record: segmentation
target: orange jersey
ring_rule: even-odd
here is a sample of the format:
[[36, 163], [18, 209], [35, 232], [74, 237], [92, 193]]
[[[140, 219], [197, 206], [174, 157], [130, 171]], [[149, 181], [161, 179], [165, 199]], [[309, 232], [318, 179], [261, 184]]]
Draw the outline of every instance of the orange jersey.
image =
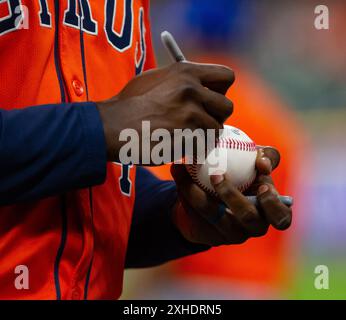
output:
[[[0, 87], [0, 102], [3, 109], [23, 108], [34, 105], [105, 100], [117, 94], [131, 78], [142, 71], [154, 67], [154, 59], [151, 41], [148, 0], [79, 0], [60, 1], [56, 0], [0, 0], [0, 58], [1, 64]], [[134, 202], [135, 167], [125, 169], [118, 164], [108, 164], [106, 181], [103, 185], [29, 203], [0, 207], [0, 298], [5, 299], [117, 299], [121, 293], [124, 264]], [[29, 289], [17, 290], [14, 284], [16, 277], [16, 266], [27, 266], [30, 277]], [[122, 185], [124, 181], [128, 184], [125, 190]]]

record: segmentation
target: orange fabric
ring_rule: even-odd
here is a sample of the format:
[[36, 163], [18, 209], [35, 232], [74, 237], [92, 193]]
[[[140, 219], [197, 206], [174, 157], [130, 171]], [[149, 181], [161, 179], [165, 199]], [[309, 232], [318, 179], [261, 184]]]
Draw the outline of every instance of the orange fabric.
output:
[[[134, 201], [135, 168], [131, 169], [130, 176], [132, 187], [130, 196], [122, 194], [119, 185], [121, 166], [114, 164], [108, 164], [106, 183], [88, 190], [81, 190], [69, 193], [63, 197], [58, 196], [31, 203], [0, 208], [0, 299], [54, 299], [58, 296], [54, 276], [54, 269], [62, 236], [62, 211], [66, 204], [67, 226], [67, 235], [59, 267], [59, 277], [62, 299], [83, 299], [89, 266], [92, 261], [88, 293], [88, 298], [99, 299], [114, 299], [119, 297], [121, 292], [125, 256]], [[68, 1], [59, 1], [60, 11], [55, 13], [54, 0], [46, 0], [51, 18], [51, 26], [43, 26], [39, 20], [41, 10], [40, 1], [22, 0], [22, 4], [28, 9], [29, 29], [14, 30], [0, 35], [0, 58], [1, 64], [0, 87], [0, 106], [5, 109], [22, 108], [35, 105], [61, 103], [61, 97], [54, 57], [54, 45], [56, 28], [55, 17], [59, 13], [59, 44], [58, 53], [63, 79], [64, 90], [68, 101], [78, 102], [87, 100], [83, 71], [79, 28], [73, 27], [63, 23]], [[135, 74], [136, 59], [141, 53], [140, 10], [144, 10], [146, 53], [144, 70], [154, 67], [154, 58], [151, 41], [148, 0], [132, 1], [133, 18], [131, 43], [129, 47], [121, 52], [113, 47], [106, 38], [105, 27], [105, 1], [90, 0], [91, 14], [98, 27], [97, 34], [84, 33], [85, 57], [90, 101], [98, 101], [115, 96]], [[13, 272], [18, 265], [27, 265], [30, 275], [29, 290], [17, 290], [13, 284], [17, 275]], [[117, 1], [114, 30], [119, 33], [124, 19], [124, 1]], [[9, 1], [5, 1], [0, 6], [0, 21], [7, 16]], [[76, 90], [74, 84], [77, 80], [84, 90]]]
[[[305, 142], [304, 131], [297, 122], [294, 115], [284, 103], [246, 66], [237, 60], [222, 56], [205, 56], [193, 60], [204, 62], [212, 62], [231, 66], [235, 70], [236, 82], [226, 95], [234, 102], [234, 113], [226, 123], [242, 129], [259, 145], [270, 145], [276, 147], [280, 152], [282, 157], [280, 166], [273, 175], [277, 187], [280, 193], [294, 195], [297, 202], [298, 190], [294, 189], [295, 181], [295, 175], [294, 166]], [[175, 263], [174, 267], [180, 276], [205, 275], [203, 276], [272, 284], [283, 283], [283, 276], [290, 273], [285, 268], [287, 260], [286, 240], [288, 235], [271, 229], [265, 237], [250, 240], [243, 245], [218, 247], [203, 253], [185, 258]], [[171, 179], [168, 166], [150, 169], [158, 176], [165, 179]]]

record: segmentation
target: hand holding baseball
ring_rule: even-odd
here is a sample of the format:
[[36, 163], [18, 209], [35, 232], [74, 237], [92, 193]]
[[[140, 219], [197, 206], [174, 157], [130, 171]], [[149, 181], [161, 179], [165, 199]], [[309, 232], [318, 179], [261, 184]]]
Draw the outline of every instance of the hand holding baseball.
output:
[[279, 230], [285, 230], [290, 226], [292, 217], [292, 209], [281, 203], [272, 180], [270, 174], [279, 164], [280, 156], [278, 151], [272, 148], [259, 148], [257, 154], [256, 163], [257, 175], [255, 180], [248, 190], [249, 194], [256, 195], [259, 205], [255, 206], [232, 183], [232, 177], [228, 173], [210, 176], [210, 181], [221, 201], [201, 189], [193, 180], [184, 165], [173, 165], [171, 171], [177, 185], [179, 197], [179, 201], [173, 215], [173, 220], [178, 229], [186, 239], [192, 242], [215, 246], [226, 244], [241, 244], [251, 237], [258, 237], [266, 234], [270, 225]]

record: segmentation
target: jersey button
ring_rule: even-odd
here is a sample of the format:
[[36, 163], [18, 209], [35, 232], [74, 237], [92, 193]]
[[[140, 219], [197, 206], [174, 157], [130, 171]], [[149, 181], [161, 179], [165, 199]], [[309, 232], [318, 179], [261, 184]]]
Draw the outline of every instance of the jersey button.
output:
[[80, 97], [81, 96], [84, 94], [84, 88], [82, 83], [78, 80], [73, 80], [72, 85], [73, 88], [76, 95]]
[[82, 293], [80, 289], [81, 288], [75, 287], [72, 291], [72, 300], [79, 300], [81, 299], [81, 295]]

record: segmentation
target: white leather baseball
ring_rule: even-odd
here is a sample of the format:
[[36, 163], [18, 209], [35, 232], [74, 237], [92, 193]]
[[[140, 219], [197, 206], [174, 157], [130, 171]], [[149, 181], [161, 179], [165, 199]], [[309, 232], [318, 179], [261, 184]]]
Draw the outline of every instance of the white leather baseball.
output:
[[210, 175], [220, 171], [229, 173], [234, 184], [240, 191], [244, 191], [254, 181], [256, 174], [255, 164], [257, 155], [256, 145], [244, 132], [237, 128], [230, 126], [224, 125], [224, 129], [217, 142], [216, 147], [208, 153], [207, 158], [197, 164], [187, 165], [187, 169], [191, 176], [194, 182], [207, 192], [215, 195], [215, 191], [210, 182]]

